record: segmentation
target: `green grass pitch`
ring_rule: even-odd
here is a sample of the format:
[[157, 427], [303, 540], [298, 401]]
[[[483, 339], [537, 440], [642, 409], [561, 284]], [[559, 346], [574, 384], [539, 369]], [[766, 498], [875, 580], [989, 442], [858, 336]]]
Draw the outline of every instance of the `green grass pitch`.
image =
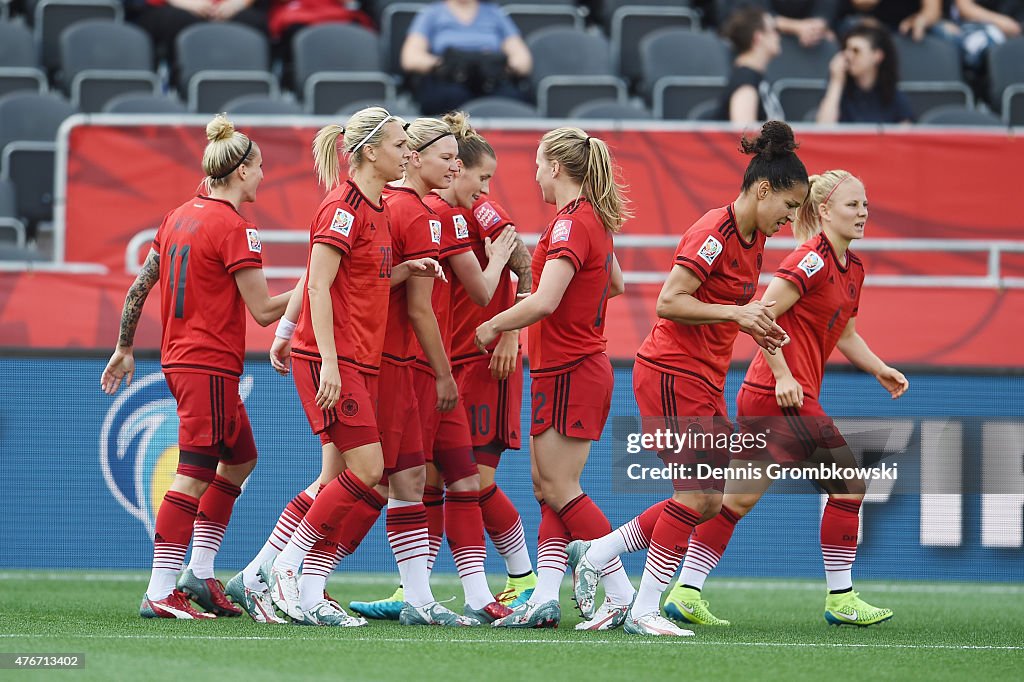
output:
[[[696, 628], [696, 637], [670, 640], [638, 638], [621, 632], [583, 633], [572, 630], [579, 618], [563, 585], [563, 622], [558, 630], [441, 629], [372, 622], [365, 628], [343, 629], [256, 625], [246, 617], [205, 622], [139, 619], [136, 610], [147, 580], [144, 573], [105, 573], [8, 571], [0, 573], [0, 652], [86, 654], [84, 669], [61, 671], [0, 671], [0, 679], [261, 681], [266, 680], [400, 681], [437, 680], [652, 681], [785, 680], [952, 680], [974, 682], [1024, 679], [1024, 585], [941, 583], [860, 582], [856, 587], [870, 603], [891, 607], [896, 615], [890, 622], [870, 628], [829, 627], [822, 619], [824, 588], [820, 581], [711, 579], [704, 591], [717, 615], [733, 620], [731, 628]], [[390, 576], [339, 574], [328, 587], [338, 601], [381, 598], [394, 589]], [[432, 582], [438, 599], [460, 593], [456, 579], [439, 575]]]

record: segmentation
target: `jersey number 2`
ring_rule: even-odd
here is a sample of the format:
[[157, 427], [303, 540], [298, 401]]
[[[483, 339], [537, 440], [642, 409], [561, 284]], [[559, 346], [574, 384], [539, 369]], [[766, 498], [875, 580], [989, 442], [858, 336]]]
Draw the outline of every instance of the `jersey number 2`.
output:
[[186, 278], [190, 246], [183, 246], [178, 254], [177, 274], [175, 274], [175, 257], [178, 247], [177, 245], [171, 245], [168, 255], [170, 260], [169, 275], [170, 273], [169, 284], [175, 304], [174, 309], [174, 317], [180, 319], [184, 318], [184, 308], [186, 289]]

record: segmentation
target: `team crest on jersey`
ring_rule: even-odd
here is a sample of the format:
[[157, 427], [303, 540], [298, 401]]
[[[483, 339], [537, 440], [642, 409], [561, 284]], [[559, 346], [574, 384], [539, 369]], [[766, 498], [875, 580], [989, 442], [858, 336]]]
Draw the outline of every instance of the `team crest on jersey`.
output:
[[354, 219], [354, 215], [338, 207], [334, 215], [330, 229], [341, 234], [347, 238], [350, 234]]
[[[154, 534], [156, 513], [175, 476], [178, 457], [178, 420], [175, 401], [161, 372], [156, 372], [136, 379], [131, 386], [124, 388], [107, 412], [101, 428], [99, 444], [99, 463], [108, 489], [125, 511], [142, 523], [150, 536]], [[239, 394], [244, 402], [253, 388], [253, 377], [247, 376], [240, 380]]]
[[255, 229], [250, 228], [246, 230], [248, 242], [248, 247], [251, 252], [257, 253], [261, 253], [262, 246], [258, 231]]
[[811, 251], [806, 254], [797, 267], [805, 273], [807, 277], [810, 277], [819, 271], [824, 267], [824, 261], [817, 252]]
[[500, 221], [500, 216], [489, 202], [485, 202], [474, 210], [474, 215], [479, 225], [485, 229], [492, 227]]
[[551, 241], [552, 243], [569, 241], [572, 225], [571, 219], [563, 219], [557, 221], [554, 225], [552, 231], [552, 236]]
[[709, 265], [713, 265], [718, 256], [722, 253], [723, 249], [722, 243], [713, 236], [708, 236], [698, 252], [698, 256]]
[[458, 214], [453, 215], [453, 220], [455, 231], [455, 235], [457, 239], [467, 239], [469, 236], [468, 224], [464, 216]]
[[440, 221], [436, 220], [429, 220], [429, 224], [431, 235], [431, 240], [433, 243], [440, 244], [441, 240], [441, 230], [442, 226]]

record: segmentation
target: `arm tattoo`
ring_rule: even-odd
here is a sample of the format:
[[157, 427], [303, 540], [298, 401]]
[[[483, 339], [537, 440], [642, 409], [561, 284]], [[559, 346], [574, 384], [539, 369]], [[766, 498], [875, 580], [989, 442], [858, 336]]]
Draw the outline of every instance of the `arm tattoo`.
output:
[[509, 268], [517, 275], [518, 279], [517, 294], [530, 293], [532, 289], [532, 275], [531, 264], [532, 258], [529, 250], [524, 243], [521, 237], [517, 234], [515, 248], [507, 263]]
[[159, 278], [159, 255], [151, 252], [127, 294], [122, 314], [118, 345], [128, 347], [133, 346], [135, 335], [145, 301]]

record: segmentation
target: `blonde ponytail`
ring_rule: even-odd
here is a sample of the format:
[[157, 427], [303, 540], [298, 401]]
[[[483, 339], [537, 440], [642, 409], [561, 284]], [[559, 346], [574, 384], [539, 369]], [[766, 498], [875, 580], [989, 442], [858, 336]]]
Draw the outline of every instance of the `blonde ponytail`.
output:
[[793, 226], [794, 235], [799, 243], [803, 243], [820, 233], [822, 229], [820, 214], [820, 206], [830, 198], [831, 194], [839, 184], [854, 176], [846, 170], [828, 170], [819, 175], [813, 175], [808, 178], [809, 186], [808, 196], [798, 210]]

